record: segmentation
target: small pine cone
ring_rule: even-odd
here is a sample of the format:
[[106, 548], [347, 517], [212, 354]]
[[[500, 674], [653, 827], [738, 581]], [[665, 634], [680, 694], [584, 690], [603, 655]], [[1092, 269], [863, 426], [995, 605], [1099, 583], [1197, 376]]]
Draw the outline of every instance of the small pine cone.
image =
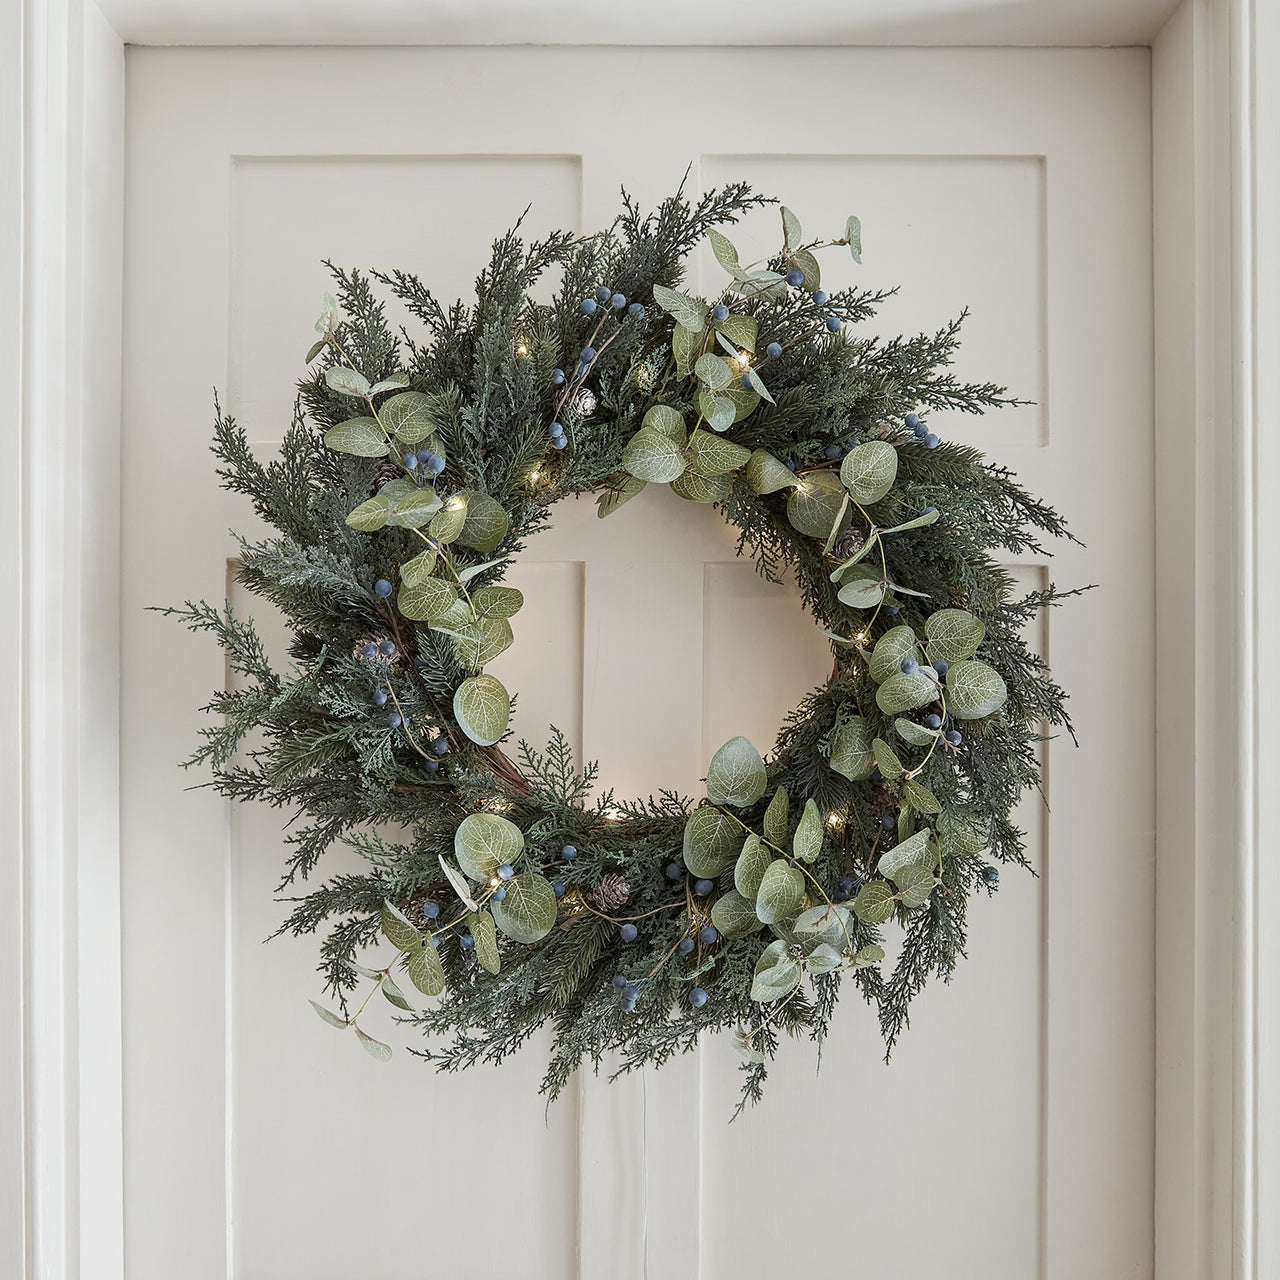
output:
[[889, 814], [897, 814], [899, 807], [898, 799], [885, 787], [876, 787], [872, 794], [871, 807], [872, 815], [878, 820]]
[[587, 418], [596, 410], [598, 402], [595, 393], [588, 388], [583, 387], [576, 392], [570, 404], [571, 412], [581, 419]]
[[626, 904], [629, 898], [630, 887], [623, 874], [616, 872], [605, 874], [590, 894], [591, 901], [603, 911], [615, 910]]
[[863, 536], [858, 530], [851, 528], [840, 535], [833, 544], [832, 550], [833, 554], [843, 561], [856, 553], [863, 545], [865, 540]]
[[[370, 631], [362, 634], [358, 637], [353, 646], [352, 653], [354, 658], [359, 661], [385, 665], [388, 661], [380, 652], [375, 659], [368, 659], [364, 652], [366, 646], [371, 643], [376, 647], [385, 642], [390, 642], [394, 644], [394, 637], [387, 632], [375, 631]], [[393, 663], [399, 656], [398, 647], [391, 660]]]
[[384, 458], [377, 463], [374, 474], [373, 487], [375, 493], [379, 492], [383, 486], [390, 481], [404, 475], [403, 468], [397, 463], [388, 458]]

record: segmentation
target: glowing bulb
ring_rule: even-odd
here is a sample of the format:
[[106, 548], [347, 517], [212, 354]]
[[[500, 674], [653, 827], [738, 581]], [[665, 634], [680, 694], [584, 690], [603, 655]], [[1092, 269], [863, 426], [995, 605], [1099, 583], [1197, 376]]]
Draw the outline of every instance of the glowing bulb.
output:
[[498, 887], [501, 883], [500, 879], [495, 876], [491, 878], [490, 883], [490, 887], [494, 888]]
[[843, 824], [843, 819], [840, 814], [833, 811], [826, 814], [826, 824], [829, 828], [836, 829], [840, 828]]
[[528, 353], [526, 344], [522, 341], [517, 343], [515, 350], [517, 355], [523, 356]]
[[540, 480], [541, 476], [539, 471], [535, 471], [531, 473], [530, 478], [531, 482], [536, 483]]
[[615, 807], [609, 807], [603, 811], [603, 816], [610, 821], [620, 821], [624, 816], [621, 810]]
[[739, 352], [738, 359], [741, 365], [744, 369], [749, 366], [751, 358], [750, 353], [744, 350]]

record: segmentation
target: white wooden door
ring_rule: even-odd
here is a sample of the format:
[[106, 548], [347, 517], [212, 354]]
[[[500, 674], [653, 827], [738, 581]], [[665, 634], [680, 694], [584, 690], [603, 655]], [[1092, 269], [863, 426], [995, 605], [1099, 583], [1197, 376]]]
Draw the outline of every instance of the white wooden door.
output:
[[[123, 865], [126, 1255], [129, 1280], [345, 1280], [353, 1276], [761, 1278], [794, 1272], [966, 1280], [1148, 1276], [1151, 1270], [1153, 1047], [1151, 333], [1148, 67], [1145, 51], [493, 49], [132, 50], [129, 57], [124, 499]], [[1064, 547], [1052, 570], [1059, 584], [1099, 586], [1043, 622], [1036, 637], [1070, 690], [1082, 748], [1058, 739], [1045, 749], [1050, 814], [1032, 799], [1024, 808], [1039, 878], [1009, 873], [996, 900], [974, 907], [971, 955], [949, 988], [926, 994], [887, 1068], [871, 1011], [848, 1001], [817, 1073], [809, 1046], [785, 1046], [763, 1105], [728, 1127], [738, 1083], [732, 1048], [716, 1041], [665, 1070], [610, 1086], [590, 1076], [543, 1117], [538, 1046], [502, 1069], [438, 1078], [402, 1050], [381, 1068], [314, 1018], [311, 941], [261, 942], [275, 926], [280, 813], [227, 807], [173, 767], [192, 745], [200, 704], [224, 678], [218, 653], [143, 607], [225, 591], [232, 527], [252, 529], [247, 508], [217, 489], [208, 448], [212, 388], [264, 448], [280, 437], [324, 278], [320, 260], [418, 270], [442, 296], [468, 292], [488, 241], [532, 201], [529, 228], [603, 226], [624, 184], [647, 206], [672, 189], [690, 161], [697, 188], [741, 176], [784, 198], [814, 229], [862, 216], [866, 283], [903, 285], [877, 322], [883, 332], [932, 328], [971, 304], [960, 374], [1001, 381], [1036, 403], [973, 422], [933, 416], [944, 434], [984, 446], [1070, 515], [1085, 547]], [[518, 731], [540, 742], [555, 722], [621, 793], [696, 787], [712, 749], [739, 732], [766, 749], [783, 715], [827, 669], [827, 653], [792, 592], [761, 582], [713, 511], [652, 490], [603, 524], [587, 502], [567, 503], [513, 575], [530, 600], [501, 674], [520, 693]], [[655, 638], [689, 657], [672, 697], [633, 684], [627, 672]], [[739, 233], [744, 246], [774, 234], [768, 212]], [[1029, 584], [1047, 579], [1043, 562], [1016, 566]]]

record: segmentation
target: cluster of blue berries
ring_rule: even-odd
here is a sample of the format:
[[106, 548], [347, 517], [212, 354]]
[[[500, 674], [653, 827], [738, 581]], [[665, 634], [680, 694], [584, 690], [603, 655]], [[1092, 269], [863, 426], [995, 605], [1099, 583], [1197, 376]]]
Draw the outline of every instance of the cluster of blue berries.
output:
[[404, 454], [401, 460], [403, 466], [412, 473], [416, 473], [420, 467], [429, 476], [433, 484], [435, 480], [446, 468], [447, 464], [445, 458], [430, 451], [425, 451], [417, 454], [412, 452]]
[[841, 901], [846, 901], [853, 897], [862, 884], [861, 878], [857, 876], [844, 876], [837, 881], [837, 898]]
[[380, 658], [389, 660], [396, 655], [396, 644], [388, 638], [379, 642], [368, 641], [361, 647], [361, 655], [366, 662], [377, 662]]
[[[959, 730], [953, 727], [949, 727], [943, 735], [944, 740], [954, 747], [961, 745], [964, 737]], [[911, 675], [917, 673], [921, 668], [917, 660], [913, 657], [908, 656], [901, 661], [901, 669], [904, 674]], [[939, 681], [945, 677], [949, 669], [949, 664], [945, 659], [937, 658], [930, 664]], [[925, 716], [923, 723], [926, 728], [936, 731], [942, 729], [944, 725], [943, 718], [934, 713]], [[954, 726], [954, 722], [949, 715], [946, 722], [947, 726]]]
[[583, 315], [594, 315], [601, 306], [606, 306], [612, 311], [620, 311], [625, 308], [630, 316], [635, 317], [644, 315], [644, 307], [636, 301], [629, 304], [627, 298], [621, 292], [614, 292], [606, 286], [601, 285], [596, 288], [594, 296], [583, 299], [579, 305]]
[[[842, 318], [832, 313], [827, 313], [822, 318], [828, 332], [835, 333], [841, 330], [844, 322]], [[804, 281], [804, 274], [799, 268], [793, 268], [786, 273], [785, 278], [787, 284], [794, 288], [800, 287]], [[820, 288], [811, 293], [811, 298], [816, 307], [822, 308], [828, 302], [828, 294]]]
[[560, 422], [556, 421], [550, 424], [548, 430], [553, 447], [558, 450], [562, 450], [567, 446], [568, 442], [567, 436], [564, 428]]
[[939, 437], [928, 429], [927, 425], [915, 412], [907, 414], [904, 418], [904, 426], [911, 430], [916, 438], [922, 442], [927, 449], [935, 449], [940, 442]]

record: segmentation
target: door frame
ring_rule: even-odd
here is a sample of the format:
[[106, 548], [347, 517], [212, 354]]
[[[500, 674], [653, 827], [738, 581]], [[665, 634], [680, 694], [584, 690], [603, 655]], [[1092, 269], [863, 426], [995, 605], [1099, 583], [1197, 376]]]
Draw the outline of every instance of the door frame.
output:
[[[1263, 160], [1280, 153], [1280, 89], [1255, 70], [1280, 63], [1280, 12], [1259, 0], [1184, 0], [1153, 44], [1157, 608], [1157, 809], [1156, 1272], [1161, 1280], [1257, 1280], [1280, 1273], [1280, 1216], [1260, 1212], [1280, 1195], [1280, 872], [1264, 859], [1263, 783], [1280, 769], [1280, 748], [1264, 730], [1280, 711], [1280, 670], [1260, 658], [1280, 648], [1280, 607], [1261, 590], [1280, 564], [1280, 511], [1263, 499], [1280, 484], [1280, 446], [1259, 424], [1280, 418], [1280, 371], [1262, 355], [1280, 349], [1280, 181]], [[120, 338], [125, 93], [123, 43], [92, 0], [0, 0], [10, 39], [0, 50], [0, 171], [20, 175], [0, 193], [0, 416], [14, 464], [0, 478], [0, 581], [0, 629], [14, 652], [0, 676], [0, 1020], [21, 1032], [0, 1038], [0, 1272], [33, 1280], [122, 1280], [122, 1233], [118, 815]], [[210, 0], [183, 6], [193, 43]]]

